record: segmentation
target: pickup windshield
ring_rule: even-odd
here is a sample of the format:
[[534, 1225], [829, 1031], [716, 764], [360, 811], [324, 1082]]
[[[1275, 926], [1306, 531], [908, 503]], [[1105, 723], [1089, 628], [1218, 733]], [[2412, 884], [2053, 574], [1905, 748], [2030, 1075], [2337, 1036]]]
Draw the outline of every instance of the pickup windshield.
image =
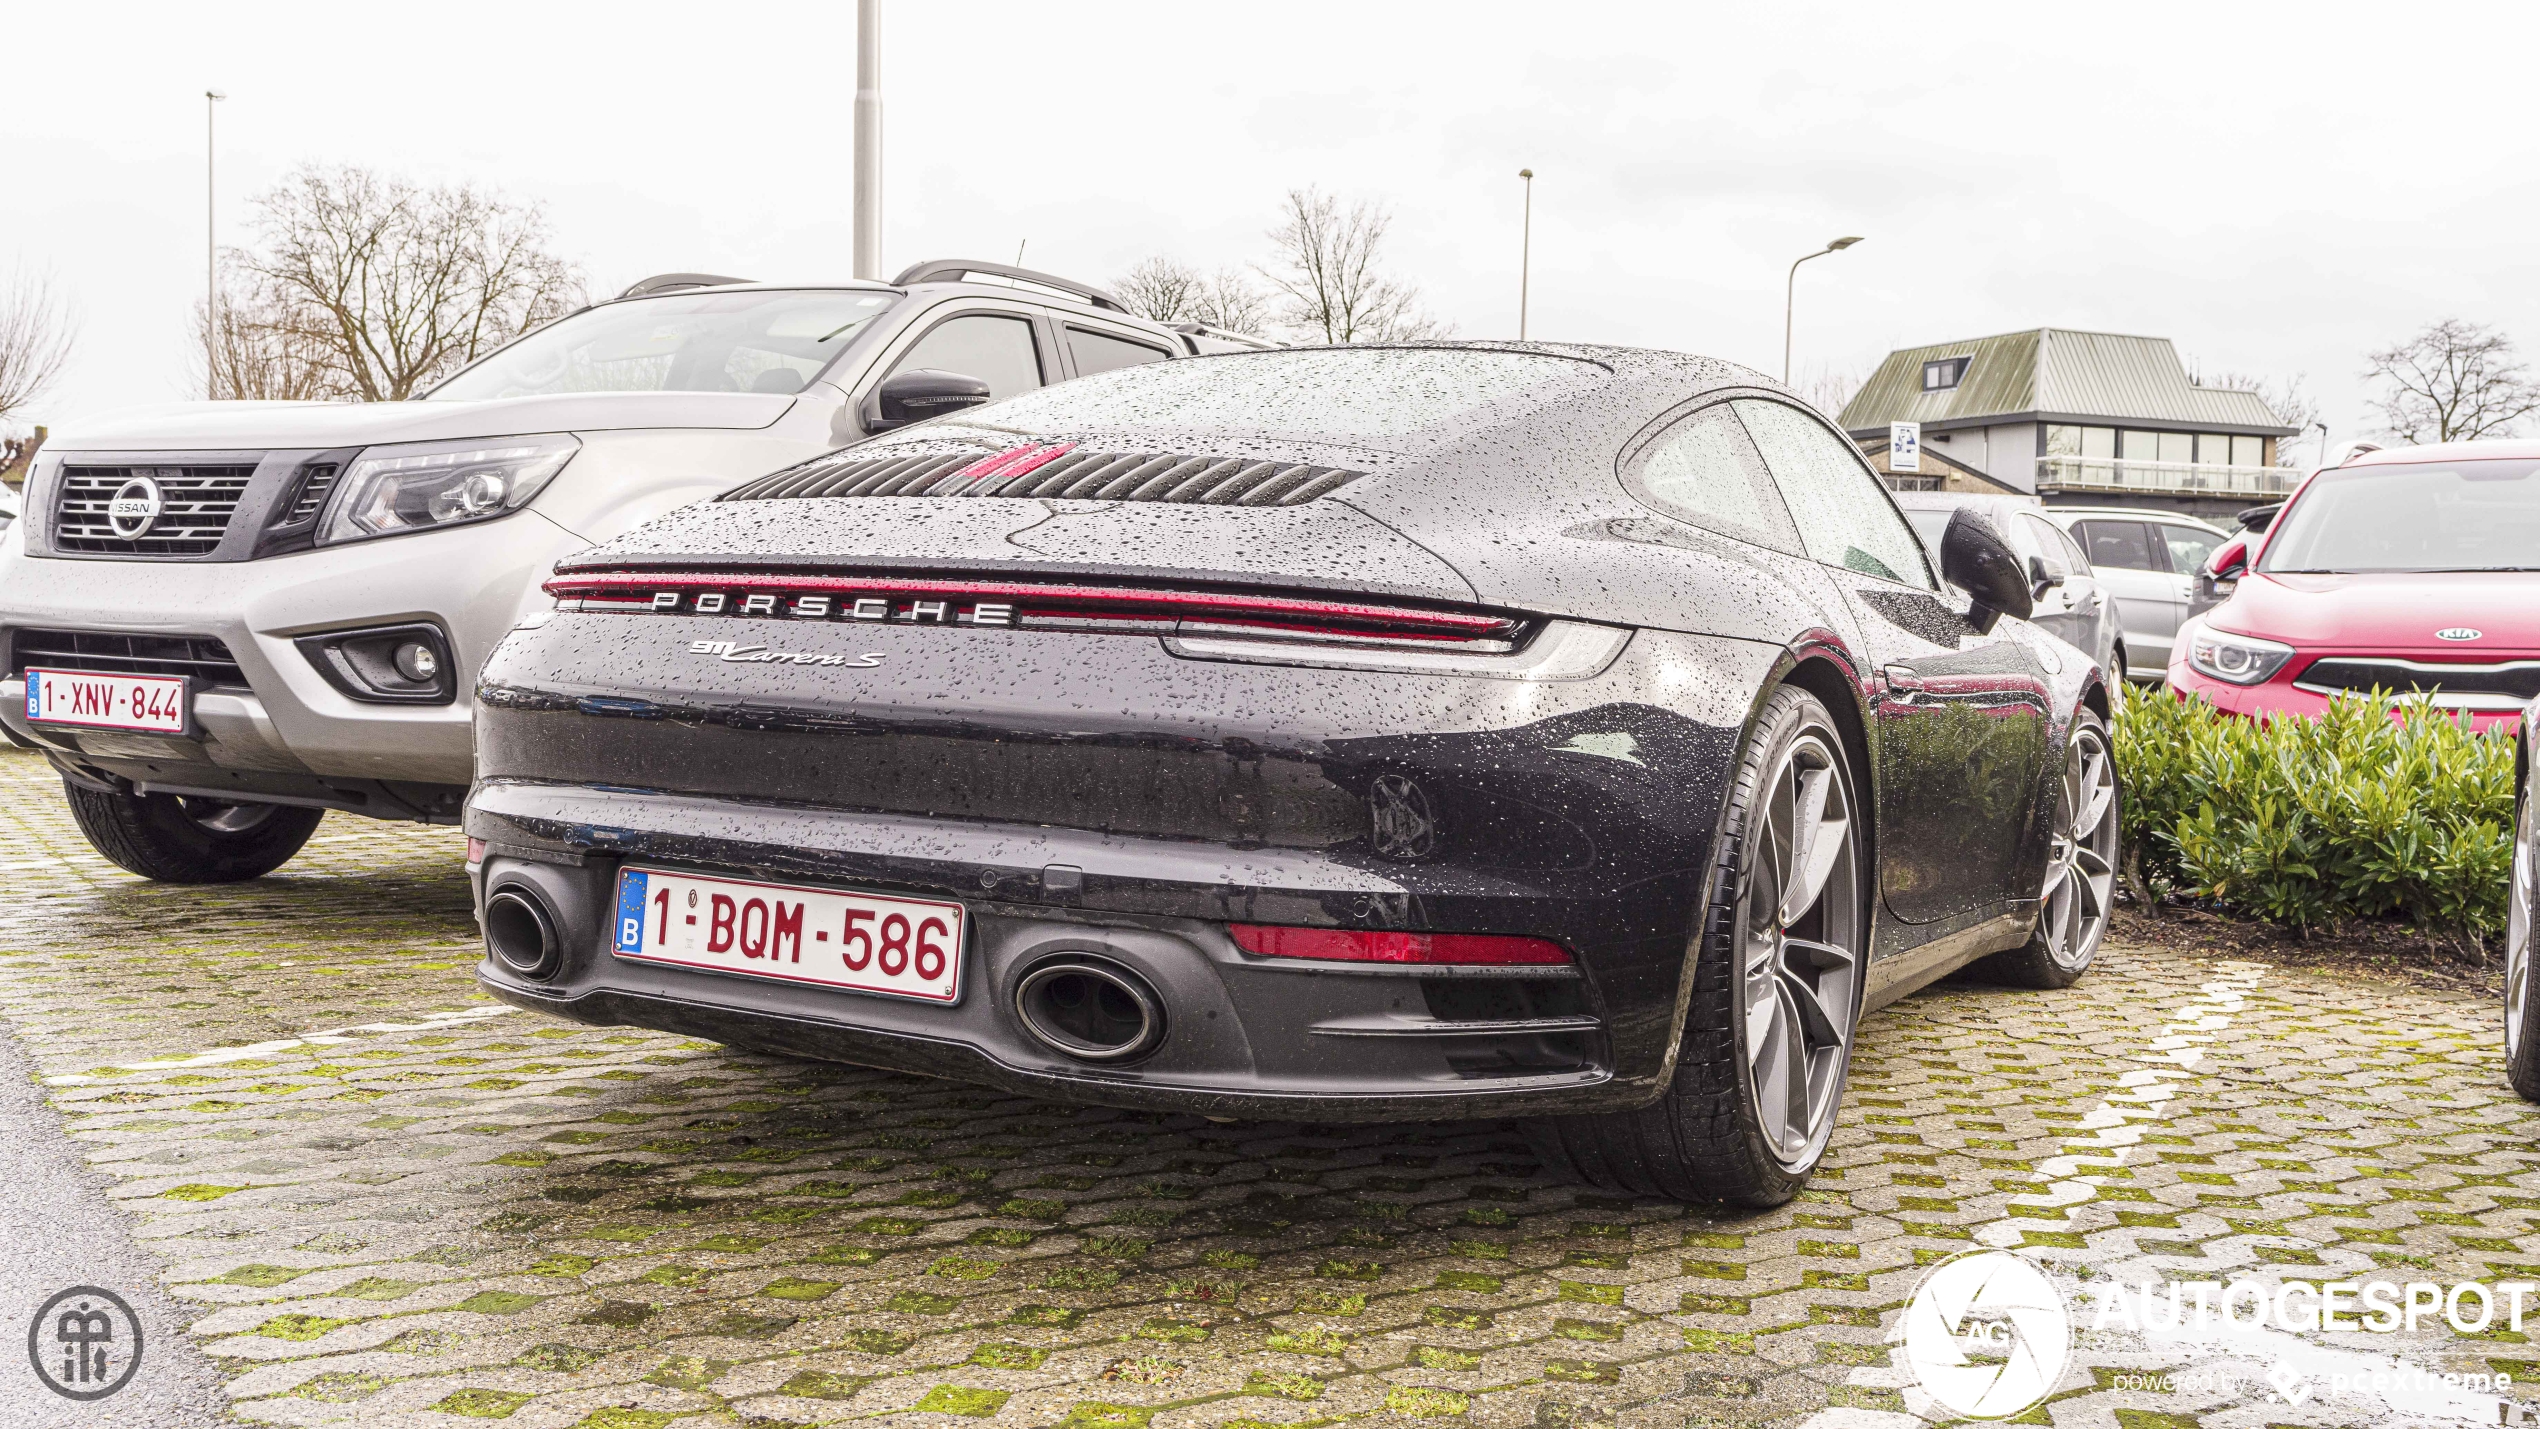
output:
[[2322, 472], [2280, 516], [2258, 566], [2269, 573], [2521, 570], [2540, 568], [2540, 460], [2483, 459], [2369, 466]]
[[599, 305], [535, 331], [445, 381], [426, 395], [428, 400], [472, 400], [563, 393], [610, 392], [736, 392], [784, 395], [800, 391], [862, 328], [901, 296], [892, 292], [811, 289], [682, 293]]

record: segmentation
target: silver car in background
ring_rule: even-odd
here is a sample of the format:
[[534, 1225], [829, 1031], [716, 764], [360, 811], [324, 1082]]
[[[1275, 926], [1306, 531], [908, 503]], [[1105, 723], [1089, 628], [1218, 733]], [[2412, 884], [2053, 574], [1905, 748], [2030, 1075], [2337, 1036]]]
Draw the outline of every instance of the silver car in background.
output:
[[2042, 514], [2071, 535], [2116, 600], [2133, 677], [2157, 684], [2163, 678], [2178, 630], [2191, 613], [2195, 578], [2213, 552], [2231, 538], [2229, 533], [2191, 517], [2161, 510], [2124, 508], [2046, 508]]

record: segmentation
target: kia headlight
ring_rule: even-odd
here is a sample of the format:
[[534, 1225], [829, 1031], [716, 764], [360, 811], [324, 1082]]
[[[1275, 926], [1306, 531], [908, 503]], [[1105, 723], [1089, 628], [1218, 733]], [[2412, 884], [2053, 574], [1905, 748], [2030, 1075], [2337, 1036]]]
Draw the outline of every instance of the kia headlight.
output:
[[2235, 685], [2256, 685], [2272, 677], [2296, 652], [2294, 647], [2278, 642], [2203, 627], [2194, 632], [2189, 642], [2188, 661], [2193, 669], [2209, 677]]
[[580, 449], [571, 435], [549, 435], [371, 447], [361, 452], [344, 475], [319, 542], [326, 544], [431, 529], [497, 517], [520, 508], [537, 495]]

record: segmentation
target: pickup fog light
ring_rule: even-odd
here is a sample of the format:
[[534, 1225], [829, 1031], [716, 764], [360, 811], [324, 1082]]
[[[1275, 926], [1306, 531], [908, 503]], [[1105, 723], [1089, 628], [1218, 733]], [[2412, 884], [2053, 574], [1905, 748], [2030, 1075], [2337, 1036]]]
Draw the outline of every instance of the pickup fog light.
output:
[[447, 637], [436, 625], [408, 624], [299, 637], [294, 643], [335, 689], [358, 702], [386, 704], [450, 704], [455, 700], [456, 684]]
[[2297, 652], [2292, 646], [2265, 639], [2229, 633], [2206, 627], [2195, 632], [2189, 643], [2189, 665], [2201, 674], [2234, 685], [2257, 685], [2272, 677]]
[[318, 543], [329, 544], [428, 529], [496, 517], [520, 508], [536, 495], [580, 449], [571, 435], [550, 435], [372, 447], [361, 452], [340, 480]]

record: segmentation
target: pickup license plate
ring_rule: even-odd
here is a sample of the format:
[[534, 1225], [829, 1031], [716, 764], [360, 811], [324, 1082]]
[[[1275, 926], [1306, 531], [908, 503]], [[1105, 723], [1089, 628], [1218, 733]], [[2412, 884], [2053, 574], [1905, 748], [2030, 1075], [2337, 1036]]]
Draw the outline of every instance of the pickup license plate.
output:
[[188, 678], [180, 676], [126, 675], [30, 668], [25, 673], [27, 717], [30, 721], [106, 729], [142, 731], [183, 736], [191, 733]]
[[616, 957], [951, 1004], [958, 998], [966, 910], [958, 903], [755, 882], [629, 867], [618, 876], [614, 953]]

